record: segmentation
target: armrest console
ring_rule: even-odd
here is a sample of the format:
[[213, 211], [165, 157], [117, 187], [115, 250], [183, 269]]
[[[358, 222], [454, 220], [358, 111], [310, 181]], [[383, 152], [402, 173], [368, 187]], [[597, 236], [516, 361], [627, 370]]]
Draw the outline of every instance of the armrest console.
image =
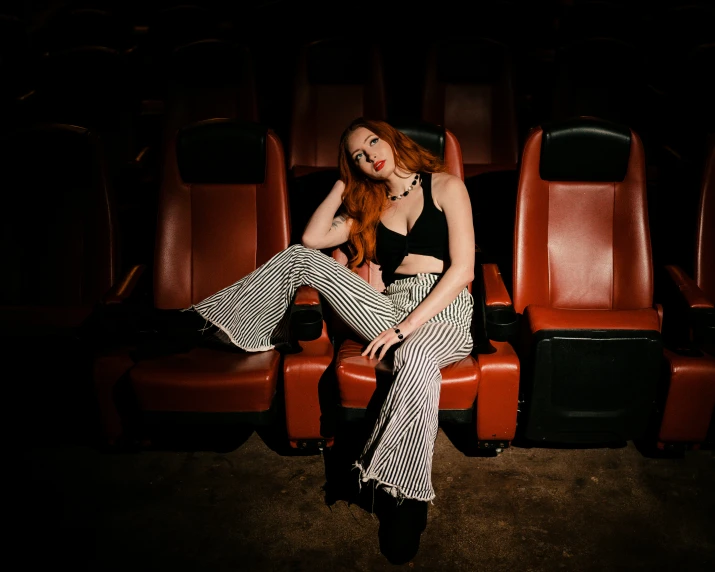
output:
[[134, 265], [124, 276], [124, 277], [115, 284], [104, 297], [103, 304], [117, 304], [129, 299], [136, 290], [147, 268], [146, 265]]
[[290, 309], [290, 327], [291, 337], [298, 340], [308, 341], [317, 339], [322, 335], [323, 327], [323, 315], [321, 302], [318, 292], [313, 288], [306, 286], [301, 286], [297, 291]]
[[[679, 312], [687, 314], [679, 319], [687, 321], [684, 327], [692, 331], [693, 341], [697, 343], [705, 343], [712, 344], [715, 340], [715, 301], [711, 300], [698, 286], [693, 279], [689, 276], [678, 265], [666, 265], [665, 269], [671, 281], [671, 285], [677, 287], [677, 294], [670, 294], [672, 300], [677, 306], [671, 308], [671, 312]], [[666, 317], [668, 311], [666, 308]]]
[[138, 334], [145, 326], [153, 312], [149, 294], [151, 290], [149, 282], [151, 278], [146, 265], [135, 265], [126, 272], [105, 294], [96, 307], [89, 321], [85, 324], [87, 331], [92, 332], [96, 343], [103, 344], [134, 342]]
[[489, 338], [498, 341], [507, 341], [517, 334], [519, 327], [519, 316], [516, 312], [497, 265], [492, 263], [482, 265], [484, 285], [485, 303], [485, 314], [486, 326]]
[[666, 269], [671, 279], [678, 288], [680, 293], [688, 307], [692, 310], [702, 309], [705, 310], [711, 310], [715, 309], [715, 302], [709, 299], [705, 293], [698, 287], [694, 280], [687, 275], [681, 268], [675, 265], [666, 265]]

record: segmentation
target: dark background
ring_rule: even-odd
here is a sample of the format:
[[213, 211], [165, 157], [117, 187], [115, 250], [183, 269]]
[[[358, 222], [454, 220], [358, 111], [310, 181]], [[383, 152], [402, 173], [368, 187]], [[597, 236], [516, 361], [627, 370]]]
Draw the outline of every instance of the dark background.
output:
[[[646, 146], [654, 261], [657, 266], [674, 262], [691, 271], [698, 188], [707, 144], [713, 133], [713, 48], [715, 25], [712, 2], [676, 0], [653, 2], [642, 0], [604, 2], [542, 0], [442, 1], [424, 5], [402, 1], [367, 3], [265, 1], [247, 2], [181, 2], [132, 0], [81, 2], [5, 2], [0, 10], [2, 30], [2, 97], [0, 111], [4, 131], [33, 121], [65, 119], [73, 101], [61, 102], [57, 86], [92, 85], [106, 100], [96, 97], [92, 120], [100, 123], [117, 164], [142, 156], [141, 168], [129, 175], [117, 168], [116, 185], [119, 196], [152, 198], [158, 187], [163, 104], [168, 78], [168, 54], [177, 46], [199, 39], [220, 38], [249, 49], [253, 61], [260, 121], [275, 130], [287, 146], [290, 135], [293, 72], [299, 47], [309, 41], [338, 36], [354, 43], [357, 63], [369, 45], [378, 45], [383, 55], [389, 120], [420, 119], [426, 48], [429, 42], [458, 35], [487, 38], [506, 46], [511, 56], [518, 133], [520, 144], [534, 125], [569, 116], [588, 113], [624, 123], [638, 131]], [[517, 179], [515, 171], [505, 177], [466, 181], [473, 195], [477, 236], [487, 256], [491, 253], [508, 269], [510, 248], [504, 247], [511, 233], [511, 202], [494, 202], [497, 194], [514, 198]], [[100, 45], [119, 53], [117, 69], [87, 61], [71, 70], [59, 69], [57, 54], [80, 45]], [[153, 216], [149, 206], [130, 221], [133, 240], [142, 244], [128, 245], [126, 263], [150, 262]], [[451, 68], [468, 70], [477, 63], [455, 51]], [[212, 69], [214, 79], [231, 69]], [[169, 15], [176, 6], [184, 6], [184, 13]], [[589, 49], [575, 49], [596, 38]], [[140, 240], [137, 227], [147, 228]]]

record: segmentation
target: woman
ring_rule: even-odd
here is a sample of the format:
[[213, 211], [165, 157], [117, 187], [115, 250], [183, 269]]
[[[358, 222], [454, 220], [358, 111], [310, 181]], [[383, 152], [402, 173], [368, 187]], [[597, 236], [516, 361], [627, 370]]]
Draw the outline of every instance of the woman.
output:
[[[417, 552], [421, 533], [426, 525], [428, 503], [435, 497], [431, 481], [432, 455], [438, 427], [438, 408], [442, 367], [466, 357], [473, 347], [470, 327], [474, 302], [467, 288], [473, 279], [475, 247], [470, 200], [462, 180], [446, 172], [446, 167], [437, 157], [385, 122], [358, 118], [345, 129], [339, 144], [339, 179], [307, 223], [301, 244], [288, 247], [246, 277], [191, 307], [216, 326], [231, 342], [247, 351], [266, 351], [285, 339], [286, 313], [296, 289], [303, 284], [315, 287], [343, 321], [368, 342], [361, 355], [378, 360], [392, 353], [394, 379], [373, 430], [356, 465], [362, 482], [371, 483], [393, 503], [380, 528], [392, 562], [406, 562]], [[380, 265], [386, 289], [381, 294], [351, 270], [370, 260]], [[347, 268], [321, 251], [346, 244], [350, 255]]]

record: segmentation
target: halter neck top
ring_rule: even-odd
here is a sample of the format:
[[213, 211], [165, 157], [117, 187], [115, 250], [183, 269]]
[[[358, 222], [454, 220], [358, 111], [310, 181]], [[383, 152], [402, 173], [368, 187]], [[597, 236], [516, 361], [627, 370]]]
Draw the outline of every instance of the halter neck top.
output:
[[409, 232], [405, 235], [389, 229], [380, 221], [377, 226], [376, 235], [376, 252], [377, 264], [381, 266], [382, 279], [386, 286], [393, 282], [396, 270], [408, 254], [419, 254], [433, 257], [444, 261], [448, 259], [448, 228], [445, 214], [436, 207], [433, 201], [431, 185], [432, 173], [422, 173], [421, 177], [423, 193], [423, 209]]

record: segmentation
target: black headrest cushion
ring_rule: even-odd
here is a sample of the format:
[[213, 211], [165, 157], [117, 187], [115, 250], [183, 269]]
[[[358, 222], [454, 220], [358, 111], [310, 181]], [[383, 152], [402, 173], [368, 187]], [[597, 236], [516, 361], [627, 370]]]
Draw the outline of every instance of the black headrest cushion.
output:
[[266, 147], [267, 127], [260, 124], [227, 119], [223, 120], [213, 119], [199, 122], [184, 127], [178, 132], [176, 147], [178, 167], [182, 180], [187, 183], [222, 184], [259, 184], [264, 182], [266, 169]]
[[412, 139], [420, 145], [433, 153], [438, 157], [443, 159], [445, 150], [445, 128], [431, 123], [416, 121], [402, 121], [400, 122], [392, 122], [391, 125], [396, 129]]
[[597, 118], [579, 117], [543, 125], [540, 161], [540, 176], [542, 180], [557, 181], [576, 181], [611, 182], [622, 181], [626, 175], [630, 153], [631, 132], [628, 127]]

